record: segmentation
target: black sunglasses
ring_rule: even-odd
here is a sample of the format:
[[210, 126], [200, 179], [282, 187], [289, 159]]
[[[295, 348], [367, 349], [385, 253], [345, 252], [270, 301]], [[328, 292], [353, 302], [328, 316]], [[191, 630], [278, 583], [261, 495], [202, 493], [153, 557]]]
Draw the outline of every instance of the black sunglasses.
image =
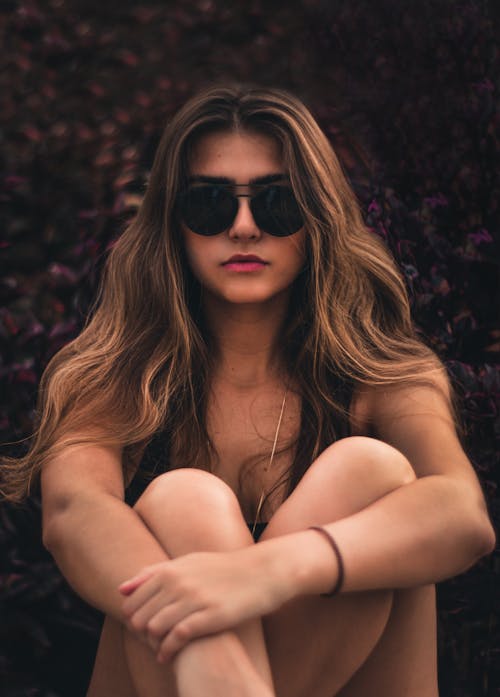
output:
[[257, 227], [273, 236], [289, 236], [298, 231], [304, 224], [300, 209], [290, 186], [281, 184], [257, 185], [259, 189], [255, 194], [234, 194], [230, 189], [238, 185], [208, 183], [200, 185], [192, 186], [178, 194], [176, 201], [176, 210], [178, 218], [193, 232], [205, 236], [216, 235], [230, 228], [238, 212], [238, 197], [250, 197], [250, 208]]

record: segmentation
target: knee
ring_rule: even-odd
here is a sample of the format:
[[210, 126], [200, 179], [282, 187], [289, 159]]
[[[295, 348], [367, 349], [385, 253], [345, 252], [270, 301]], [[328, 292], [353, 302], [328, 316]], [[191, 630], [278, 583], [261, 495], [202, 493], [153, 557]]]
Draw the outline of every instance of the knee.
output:
[[329, 478], [333, 477], [337, 484], [345, 482], [358, 487], [369, 487], [373, 494], [382, 496], [392, 490], [416, 480], [416, 475], [409, 461], [400, 451], [388, 444], [377, 439], [363, 436], [353, 436], [339, 440], [324, 450], [309, 469], [315, 468], [319, 477]]
[[180, 468], [165, 473], [155, 478], [148, 486], [136, 503], [134, 508], [139, 515], [144, 516], [154, 512], [160, 511], [166, 514], [177, 516], [188, 511], [192, 512], [201, 509], [206, 513], [222, 514], [234, 511], [239, 505], [237, 498], [231, 488], [222, 480], [209, 472], [194, 468]]

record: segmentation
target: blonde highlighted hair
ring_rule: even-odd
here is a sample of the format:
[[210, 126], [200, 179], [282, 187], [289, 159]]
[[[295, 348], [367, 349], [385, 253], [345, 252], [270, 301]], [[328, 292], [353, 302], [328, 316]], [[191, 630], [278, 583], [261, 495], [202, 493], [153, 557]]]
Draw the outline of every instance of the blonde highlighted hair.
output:
[[208, 132], [236, 130], [263, 133], [280, 143], [284, 165], [303, 213], [307, 235], [307, 265], [292, 287], [290, 312], [283, 341], [283, 360], [302, 397], [302, 420], [293, 462], [288, 475], [288, 491], [292, 490], [312, 460], [334, 439], [346, 433], [337, 425], [347, 418], [346, 409], [335, 393], [339, 383], [380, 386], [422, 383], [424, 374], [444, 373], [439, 359], [415, 334], [404, 280], [382, 241], [364, 226], [360, 206], [332, 146], [305, 105], [286, 90], [250, 85], [214, 85], [196, 94], [170, 119], [158, 147], [144, 197], [136, 216], [109, 252], [96, 296], [81, 333], [54, 355], [44, 371], [39, 387], [36, 422], [28, 453], [22, 458], [2, 458], [1, 490], [5, 498], [19, 503], [32, 489], [44, 464], [69, 445], [87, 443], [122, 446], [124, 470], [130, 472], [139, 454], [157, 431], [166, 430], [175, 460], [186, 466], [204, 466], [215, 457], [205, 420], [214, 353], [202, 317], [199, 288], [185, 258], [174, 210], [176, 196], [188, 176], [189, 153], [196, 140]]

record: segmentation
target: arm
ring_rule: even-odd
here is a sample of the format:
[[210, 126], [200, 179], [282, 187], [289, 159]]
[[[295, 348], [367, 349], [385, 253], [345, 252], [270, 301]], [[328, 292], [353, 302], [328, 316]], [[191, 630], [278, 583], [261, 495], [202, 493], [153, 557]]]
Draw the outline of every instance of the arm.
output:
[[120, 583], [147, 565], [167, 560], [166, 554], [132, 508], [124, 503], [124, 489], [120, 449], [91, 446], [74, 446], [66, 450], [47, 464], [42, 471], [43, 543], [51, 553], [64, 576], [79, 595], [96, 608], [123, 621], [122, 605], [123, 599], [117, 588]]
[[[445, 399], [431, 387], [410, 387], [382, 391], [373, 390], [362, 398], [358, 410], [359, 421], [366, 423], [367, 416], [374, 426], [375, 436], [397, 448], [407, 457], [414, 469], [417, 480], [397, 489], [355, 514], [323, 526], [332, 534], [342, 553], [345, 565], [345, 577], [343, 589], [347, 592], [381, 588], [403, 588], [437, 582], [461, 573], [494, 548], [495, 537], [479, 482], [470, 463], [461, 447]], [[302, 592], [325, 592], [334, 585], [335, 559], [327, 541], [315, 531], [306, 531], [264, 543], [276, 545], [275, 553], [295, 564]], [[443, 376], [440, 386], [446, 390], [447, 382]]]

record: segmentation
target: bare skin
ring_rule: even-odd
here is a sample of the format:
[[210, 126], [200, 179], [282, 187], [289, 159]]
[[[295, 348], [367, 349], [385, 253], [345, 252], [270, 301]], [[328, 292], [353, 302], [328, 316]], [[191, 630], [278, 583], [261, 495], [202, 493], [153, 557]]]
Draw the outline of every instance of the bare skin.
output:
[[[259, 624], [246, 626], [247, 634], [238, 634], [241, 644], [234, 655], [248, 694], [266, 694], [259, 678], [269, 682], [266, 664], [255, 642], [260, 642], [269, 660], [277, 697], [329, 697], [334, 694], [359, 695], [379, 694], [379, 685], [385, 688], [389, 697], [400, 695], [403, 684], [408, 697], [435, 697], [437, 690], [435, 650], [435, 612], [433, 586], [401, 591], [394, 594], [386, 590], [342, 595], [331, 599], [315, 596], [296, 599], [263, 618], [264, 638], [259, 631]], [[232, 490], [219, 479], [203, 471], [181, 469], [157, 478], [153, 495], [146, 491], [135, 508], [172, 558], [197, 550], [231, 549], [253, 544], [238, 501]], [[359, 472], [352, 460], [361, 455], [358, 438], [353, 438], [349, 450], [332, 447], [310, 469], [291, 496], [273, 514], [261, 540], [266, 540], [356, 512], [398, 485], [403, 486], [415, 478], [408, 462], [399, 453], [400, 462], [394, 461], [397, 478], [388, 477], [385, 466], [363, 487], [359, 487]], [[179, 654], [172, 670], [158, 665], [152, 651], [125, 632], [125, 654], [114, 646], [113, 661], [128, 663], [136, 690], [130, 690], [130, 697], [154, 697], [167, 694], [175, 695], [176, 676], [188, 675], [189, 681], [182, 683], [187, 695], [196, 695], [201, 683], [207, 695], [207, 676], [215, 666], [200, 661], [200, 654], [207, 661], [208, 641], [197, 656]], [[112, 693], [113, 686], [99, 687], [104, 675], [96, 670], [88, 697], [99, 697]], [[327, 506], [321, 499], [326, 486], [333, 494]], [[254, 669], [243, 660], [244, 652], [254, 657]], [[245, 694], [239, 682], [234, 695]], [[112, 659], [99, 656], [102, 666]], [[223, 691], [225, 695], [233, 694], [227, 684]], [[120, 627], [106, 627], [120, 635]], [[386, 457], [395, 457], [387, 445]], [[349, 683], [354, 678], [364, 688]], [[188, 662], [189, 670], [184, 670], [183, 661]], [[389, 671], [390, 687], [385, 678]], [[191, 504], [196, 499], [196, 513]]]
[[[217, 367], [207, 425], [220, 457], [212, 475], [201, 470], [175, 470], [155, 479], [133, 510], [124, 504], [120, 448], [89, 448], [63, 454], [43, 468], [42, 485], [44, 500], [44, 540], [67, 578], [81, 596], [108, 615], [88, 697], [219, 697], [223, 695], [298, 697], [368, 697], [382, 694], [392, 697], [437, 697], [436, 672], [434, 583], [463, 571], [493, 547], [494, 539], [478, 480], [458, 441], [446, 403], [434, 389], [356, 390], [351, 410], [353, 438], [340, 440], [322, 452], [287, 499], [278, 490], [262, 513], [269, 524], [256, 546], [245, 522], [252, 519], [263, 484], [266, 491], [290, 462], [290, 452], [276, 459], [270, 472], [257, 468], [244, 472], [245, 457], [270, 450], [285, 385], [286, 369], [279, 361], [280, 334], [289, 299], [289, 287], [304, 262], [304, 230], [285, 238], [272, 238], [255, 226], [247, 199], [243, 199], [231, 229], [211, 239], [183, 230], [190, 266], [204, 287], [204, 312], [217, 342]], [[224, 176], [245, 187], [251, 179], [283, 171], [278, 148], [270, 139], [242, 134], [211, 134], [202, 141], [190, 164], [192, 174]], [[343, 592], [333, 599], [320, 596], [335, 584], [338, 571], [331, 548], [321, 535], [306, 528], [320, 524], [331, 532], [343, 553], [346, 573]], [[234, 253], [259, 254], [268, 264], [254, 275], [226, 273], [223, 262]], [[299, 397], [291, 391], [278, 446], [282, 447], [298, 432]], [[174, 605], [168, 597], [175, 585], [179, 596]], [[164, 619], [174, 608], [180, 617]]]

